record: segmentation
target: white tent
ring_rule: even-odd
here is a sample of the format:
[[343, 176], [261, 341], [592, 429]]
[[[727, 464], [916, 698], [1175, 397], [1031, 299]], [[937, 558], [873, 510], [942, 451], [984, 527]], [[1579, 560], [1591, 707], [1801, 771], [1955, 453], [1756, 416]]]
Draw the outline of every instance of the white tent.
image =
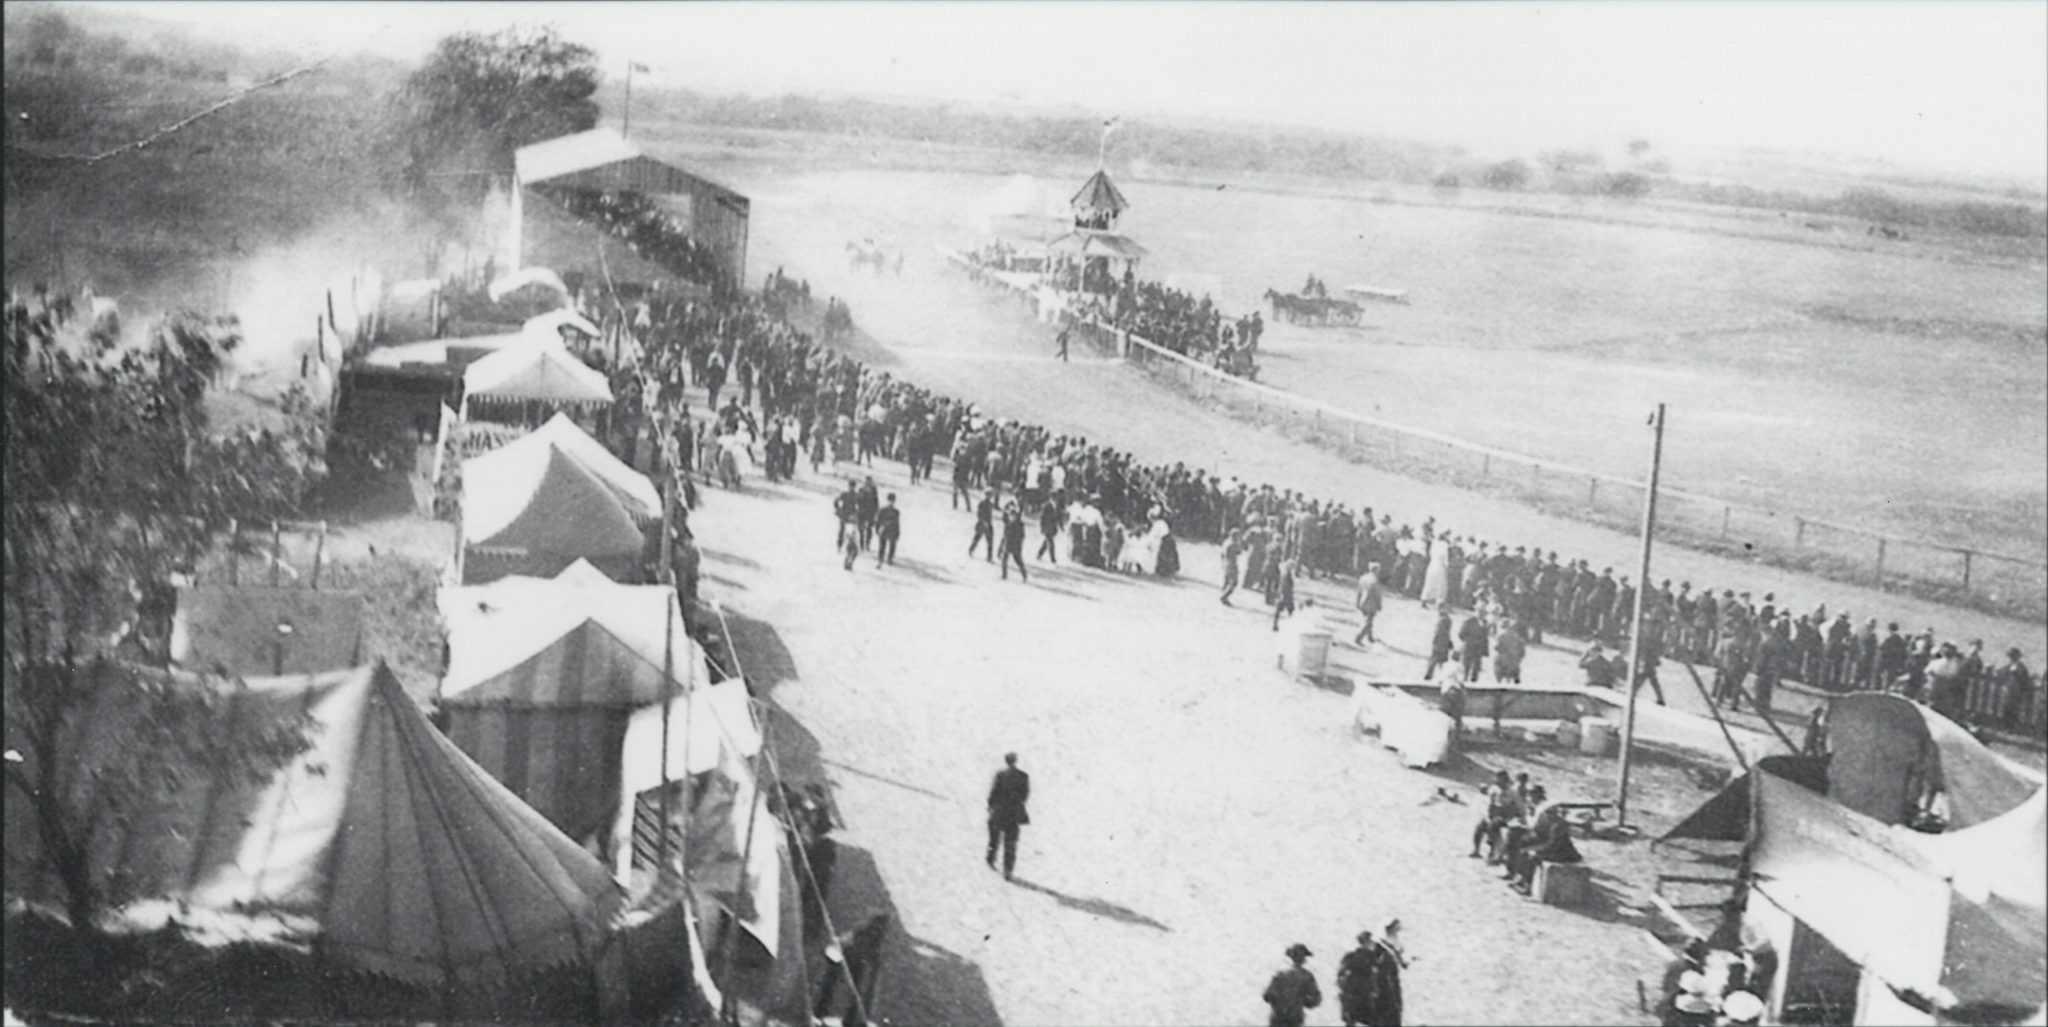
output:
[[610, 403], [614, 396], [605, 375], [584, 364], [557, 340], [535, 340], [528, 344], [508, 346], [472, 364], [464, 371], [465, 407], [473, 403], [513, 403], [530, 401], [562, 405], [597, 406]]
[[675, 686], [687, 690], [698, 678], [705, 654], [689, 636], [670, 585], [619, 585], [586, 561], [578, 561], [553, 578], [511, 576], [482, 585], [443, 588], [437, 598], [448, 638], [449, 665], [440, 690], [444, 698], [462, 695], [497, 679], [548, 648], [580, 624], [594, 620], [636, 655], [656, 668], [669, 663]]
[[495, 461], [481, 459], [467, 463], [463, 470], [463, 577], [467, 584], [508, 573], [554, 574], [580, 559], [588, 560], [618, 579], [635, 574], [646, 543], [641, 527], [611, 485], [556, 446], [551, 445]]
[[[310, 943], [315, 958], [445, 993], [467, 988], [488, 997], [546, 967], [598, 959], [622, 895], [599, 862], [507, 791], [436, 730], [382, 665], [314, 675], [224, 681], [110, 668], [107, 673], [154, 677], [179, 696], [229, 707], [243, 722], [303, 714], [311, 718], [306, 750], [281, 769], [252, 780], [194, 769], [171, 799], [118, 820], [94, 836], [88, 862], [97, 882], [130, 897], [110, 918], [115, 929], [148, 931], [169, 927], [208, 945], [250, 940]], [[70, 772], [83, 781], [131, 747], [152, 745], [147, 712], [128, 681], [101, 686]], [[7, 803], [10, 891], [46, 902], [58, 893], [39, 875], [14, 873], [14, 860], [39, 842], [25, 803]], [[497, 1011], [458, 1000], [446, 1013], [461, 1019], [492, 1019]]]
[[644, 524], [661, 518], [661, 499], [652, 481], [619, 459], [564, 414], [558, 413], [541, 427], [492, 450], [470, 458], [464, 465], [465, 477], [482, 473], [487, 479], [502, 473], [499, 466], [530, 466], [542, 459], [549, 448], [557, 450], [603, 482], [634, 518]]
[[1895, 826], [1892, 830], [1918, 847], [1938, 869], [1949, 875], [1956, 891], [1980, 903], [1993, 894], [2041, 915], [2048, 910], [2048, 789], [2034, 791], [2032, 798], [2016, 808], [1979, 824], [1942, 834], [1926, 834]]
[[546, 267], [528, 266], [508, 273], [489, 283], [487, 291], [490, 299], [494, 302], [502, 300], [504, 296], [530, 285], [540, 286], [556, 293], [566, 301], [570, 294], [568, 287], [554, 271]]

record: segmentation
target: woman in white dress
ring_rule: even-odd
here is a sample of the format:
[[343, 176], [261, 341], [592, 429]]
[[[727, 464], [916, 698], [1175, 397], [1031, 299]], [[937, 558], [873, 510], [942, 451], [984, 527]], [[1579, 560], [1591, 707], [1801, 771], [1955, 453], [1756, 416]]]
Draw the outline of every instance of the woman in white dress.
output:
[[1430, 545], [1428, 564], [1421, 599], [1422, 606], [1442, 606], [1448, 595], [1448, 552], [1451, 536], [1438, 536]]

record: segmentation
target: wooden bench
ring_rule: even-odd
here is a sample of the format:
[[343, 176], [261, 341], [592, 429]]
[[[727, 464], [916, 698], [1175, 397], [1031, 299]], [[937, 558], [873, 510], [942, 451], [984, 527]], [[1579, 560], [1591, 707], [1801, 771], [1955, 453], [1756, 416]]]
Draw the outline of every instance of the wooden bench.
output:
[[1592, 868], [1586, 863], [1564, 863], [1542, 862], [1537, 867], [1530, 894], [1546, 905], [1565, 907], [1578, 907], [1586, 902], [1591, 890]]

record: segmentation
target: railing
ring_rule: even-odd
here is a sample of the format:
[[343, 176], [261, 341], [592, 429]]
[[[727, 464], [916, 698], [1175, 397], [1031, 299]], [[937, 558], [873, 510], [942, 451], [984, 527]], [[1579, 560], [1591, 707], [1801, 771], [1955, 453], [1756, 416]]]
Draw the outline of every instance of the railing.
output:
[[[1068, 311], [1064, 315], [1130, 362], [1175, 377], [1200, 398], [1338, 450], [1354, 459], [1415, 476], [1449, 479], [1453, 484], [1506, 494], [1540, 508], [1634, 531], [1641, 514], [1644, 482], [1386, 421], [1225, 373], [1098, 319]], [[1831, 578], [1886, 589], [1905, 585], [1936, 600], [2030, 618], [2048, 617], [2048, 560], [1887, 533], [1662, 485], [1659, 491], [1659, 528], [1687, 547], [1746, 559], [1766, 560]], [[958, 253], [947, 255], [976, 278], [1031, 296], [1023, 287], [986, 272]]]

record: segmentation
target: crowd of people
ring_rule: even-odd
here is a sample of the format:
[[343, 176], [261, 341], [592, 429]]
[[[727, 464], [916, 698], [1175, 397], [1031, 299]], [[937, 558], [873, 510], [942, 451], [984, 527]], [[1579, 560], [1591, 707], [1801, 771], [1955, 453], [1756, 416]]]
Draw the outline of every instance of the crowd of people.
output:
[[573, 215], [624, 241], [632, 251], [683, 279], [707, 286], [723, 281], [723, 272], [715, 252], [687, 234], [680, 222], [663, 211], [655, 200], [637, 192], [613, 192], [563, 187], [542, 187], [540, 191]]
[[[1208, 296], [1196, 297], [1182, 290], [1139, 279], [1128, 263], [1120, 277], [1111, 273], [1106, 259], [1057, 257], [1048, 264], [1044, 282], [1068, 295], [1068, 314], [1076, 319], [1098, 323], [1108, 329], [1129, 333], [1165, 350], [1205, 363], [1226, 374], [1256, 380], [1256, 355], [1264, 327], [1263, 314], [1257, 311], [1234, 319], [1225, 317]], [[979, 269], [1008, 269], [1019, 264], [1014, 250], [1000, 243], [968, 254], [968, 258]]]
[[[1400, 594], [1443, 612], [1468, 612], [1453, 636], [1465, 678], [1476, 679], [1487, 655], [1504, 681], [1518, 679], [1521, 648], [1560, 635], [1593, 644], [1581, 662], [1591, 682], [1612, 683], [1625, 653], [1638, 587], [1628, 576], [1538, 547], [1464, 537], [1428, 520], [1398, 525], [1390, 514], [1190, 467], [1184, 463], [1148, 463], [1100, 441], [987, 415], [977, 405], [915, 386], [830, 349], [779, 316], [764, 298], [657, 293], [642, 317], [642, 351], [612, 375], [627, 412], [613, 423], [654, 425], [668, 465], [712, 479], [724, 465], [730, 487], [766, 441], [770, 474], [788, 478], [806, 451], [816, 472], [828, 462], [871, 464], [877, 456], [910, 464], [914, 481], [930, 477], [936, 456], [950, 456], [954, 507], [974, 510], [992, 492], [998, 508], [1050, 538], [1066, 531], [1068, 559], [1089, 566], [1177, 571], [1173, 539], [1223, 544], [1227, 600], [1240, 583], [1277, 609], [1291, 597], [1295, 576], [1356, 584], [1360, 607]], [[1958, 720], [2019, 731], [2034, 731], [2041, 715], [2040, 686], [2015, 647], [1994, 667], [1978, 642], [1939, 644], [1932, 629], [1910, 638], [1867, 617], [1858, 632], [1848, 611], [1794, 611], [1767, 593], [1758, 604], [1749, 593], [1666, 581], [1646, 591], [1637, 683], [1662, 692], [1656, 668], [1669, 657], [1714, 667], [1720, 700], [1769, 708], [1775, 685], [1788, 679], [1831, 690], [1888, 689], [1923, 698]], [[1226, 327], [1210, 302], [1127, 276], [1122, 291], [1135, 324], [1258, 338], [1257, 317]], [[681, 399], [685, 381], [707, 388], [710, 416], [693, 418]], [[852, 321], [843, 301], [827, 301], [827, 323]], [[769, 290], [808, 296], [807, 283]], [[1041, 558], [1057, 559], [1056, 545], [1040, 545]]]

